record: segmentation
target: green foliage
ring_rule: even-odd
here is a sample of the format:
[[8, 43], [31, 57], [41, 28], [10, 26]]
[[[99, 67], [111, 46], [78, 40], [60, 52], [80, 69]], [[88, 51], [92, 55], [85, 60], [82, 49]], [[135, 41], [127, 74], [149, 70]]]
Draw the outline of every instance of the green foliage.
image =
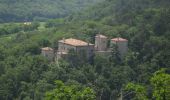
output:
[[128, 83], [126, 86], [125, 90], [131, 90], [133, 94], [133, 91], [136, 95], [135, 98], [136, 96], [135, 100], [148, 100], [146, 95], [146, 91], [145, 87], [141, 86], [142, 85], [137, 85], [132, 83]]
[[[153, 97], [151, 97], [157, 100], [168, 100], [170, 97], [170, 84], [169, 86], [170, 80], [170, 74], [165, 73], [166, 70], [164, 69], [162, 69], [154, 73], [153, 77], [150, 79], [151, 83], [151, 85], [153, 88]], [[125, 88], [125, 90], [132, 91], [132, 93], [131, 94], [129, 93], [130, 96], [133, 92], [136, 94], [135, 96], [135, 99], [140, 100], [148, 100], [148, 97], [146, 95], [147, 92], [145, 87], [137, 84], [132, 83], [128, 83]]]
[[165, 69], [162, 69], [162, 70], [155, 72], [151, 80], [151, 84], [152, 84], [154, 88], [153, 95], [156, 99], [157, 100], [168, 100], [170, 97], [170, 83], [169, 85], [170, 81], [170, 74], [166, 74], [165, 71]]
[[12, 23], [2, 24], [0, 27], [0, 35], [5, 35], [17, 33], [22, 31], [26, 31], [24, 32], [28, 31], [32, 31], [38, 29], [39, 25], [39, 23], [35, 22], [32, 23], [28, 25], [27, 25], [23, 23]]
[[67, 16], [72, 13], [78, 12], [79, 11], [92, 5], [97, 2], [99, 2], [99, 0], [62, 0], [21, 0], [12, 0], [14, 1], [6, 0], [1, 0], [0, 3], [0, 22], [18, 21], [33, 21], [31, 20], [42, 21], [46, 20], [49, 18], [59, 18]]
[[87, 87], [86, 88], [75, 86], [77, 85], [66, 85], [61, 81], [57, 80], [59, 81], [55, 81], [56, 87], [57, 85], [56, 89], [55, 89], [51, 91], [46, 93], [46, 97], [45, 100], [55, 100], [53, 99], [58, 100], [95, 100], [96, 96], [95, 97], [95, 93], [91, 88]]
[[64, 24], [64, 19], [60, 18], [61, 19], [57, 19], [53, 20], [55, 19], [51, 20], [48, 20], [45, 25], [47, 27], [56, 27], [60, 26]]
[[[71, 0], [21, 0], [15, 0], [11, 1], [7, 0], [0, 0], [0, 15], [1, 21], [17, 20], [21, 21], [38, 20], [46, 20], [46, 18], [53, 18], [67, 16], [66, 18], [54, 19], [44, 22], [38, 23], [33, 21], [31, 25], [27, 25], [23, 23], [10, 23], [0, 24], [0, 99], [5, 100], [19, 99], [20, 100], [29, 99], [41, 100], [45, 98], [45, 92], [59, 88], [53, 82], [56, 80], [61, 80], [66, 83], [62, 87], [68, 87], [68, 89], [79, 88], [81, 93], [77, 93], [76, 99], [81, 97], [83, 91], [84, 98], [88, 97], [89, 90], [84, 87], [92, 87], [95, 92], [95, 99], [107, 100], [111, 99], [112, 100], [119, 98], [121, 89], [123, 86], [129, 82], [142, 84], [145, 86], [130, 84], [129, 88], [136, 93], [132, 94], [132, 97], [136, 94], [140, 97], [141, 93], [145, 99], [146, 96], [150, 99], [163, 98], [163, 94], [167, 97], [169, 97], [168, 84], [169, 75], [160, 74], [158, 73], [153, 76], [154, 72], [164, 67], [169, 71], [170, 61], [170, 48], [169, 41], [170, 43], [169, 8], [169, 0], [105, 0], [102, 2], [81, 12], [72, 14], [68, 16], [75, 8], [76, 12], [81, 10], [76, 8], [85, 3], [88, 5], [82, 5], [88, 7], [90, 1], [87, 3], [86, 0], [80, 0], [78, 6], [74, 7], [73, 6], [79, 2], [74, 2]], [[110, 39], [119, 36], [128, 39], [129, 51], [126, 57], [120, 61], [118, 52], [114, 48], [112, 55], [106, 56], [102, 56], [96, 55], [92, 61], [94, 63], [88, 64], [84, 56], [79, 57], [73, 53], [70, 53], [70, 58], [65, 60], [61, 60], [58, 62], [53, 62], [49, 63], [46, 58], [40, 56], [40, 48], [48, 46], [56, 49], [58, 46], [57, 41], [63, 38], [77, 38], [94, 43], [94, 36], [98, 33], [106, 35]], [[148, 93], [144, 92], [146, 87]], [[65, 92], [69, 95], [67, 88]], [[153, 82], [149, 80], [153, 77]], [[168, 93], [162, 93], [164, 90]], [[9, 6], [1, 6], [5, 4]], [[71, 12], [67, 12], [67, 8]], [[125, 98], [129, 99], [131, 96]], [[157, 93], [161, 90], [160, 94]]]

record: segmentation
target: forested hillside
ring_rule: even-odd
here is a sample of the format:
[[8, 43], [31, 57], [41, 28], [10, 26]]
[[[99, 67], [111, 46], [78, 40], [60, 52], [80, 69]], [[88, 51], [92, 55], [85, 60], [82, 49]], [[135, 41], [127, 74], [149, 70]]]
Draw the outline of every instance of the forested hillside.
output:
[[39, 21], [45, 20], [49, 18], [57, 18], [64, 17], [72, 13], [77, 12], [81, 10], [90, 6], [91, 6], [97, 2], [102, 1], [100, 0], [11, 0], [0, 0], [0, 22], [18, 21], [24, 21], [41, 20]]
[[[22, 23], [9, 23], [0, 25], [0, 99], [5, 100], [17, 100], [15, 99], [24, 100], [43, 100], [41, 99], [50, 100], [97, 100], [115, 100], [123, 98], [123, 100], [169, 100], [170, 96], [170, 39], [170, 0], [104, 0], [104, 1], [86, 9], [81, 12], [70, 15], [65, 18], [56, 19], [52, 19], [45, 22], [44, 23], [34, 22], [30, 25], [25, 25]], [[117, 56], [118, 52], [113, 49], [111, 56], [102, 56], [96, 55], [91, 63], [86, 62], [81, 59], [69, 59], [72, 61], [65, 60], [63, 59], [58, 62], [50, 62], [40, 54], [41, 49], [39, 48], [48, 46], [54, 48], [58, 48], [57, 41], [63, 38], [67, 38], [71, 37], [80, 39], [94, 43], [94, 36], [99, 33], [104, 34], [110, 38], [117, 37], [125, 38], [129, 40], [128, 46], [129, 46], [128, 54], [122, 60]]]

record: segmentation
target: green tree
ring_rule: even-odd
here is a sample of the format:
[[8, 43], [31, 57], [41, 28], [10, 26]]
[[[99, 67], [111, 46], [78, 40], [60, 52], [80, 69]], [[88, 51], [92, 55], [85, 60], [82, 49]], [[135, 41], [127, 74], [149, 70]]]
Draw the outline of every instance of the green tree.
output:
[[46, 93], [46, 95], [45, 100], [95, 100], [95, 97], [96, 99], [95, 93], [91, 88], [87, 87], [85, 88], [79, 87], [76, 85], [65, 85], [62, 81], [56, 80], [58, 81], [55, 81], [57, 87], [53, 90]]
[[135, 95], [135, 98], [133, 99], [138, 100], [148, 100], [146, 94], [146, 88], [144, 86], [132, 83], [129, 83], [127, 84], [125, 89], [128, 90], [130, 90], [132, 94], [134, 91]]
[[[152, 91], [153, 97], [153, 99], [160, 100], [169, 100], [170, 96], [170, 74], [165, 73], [166, 69], [162, 69], [158, 71], [153, 74], [153, 76], [150, 81], [151, 81], [151, 85], [153, 88], [153, 93]], [[138, 100], [147, 100], [149, 99], [146, 94], [147, 94], [146, 90], [146, 86], [145, 88], [144, 86], [132, 83], [128, 83], [125, 88], [125, 90], [131, 91], [135, 93], [136, 94], [134, 98]]]
[[170, 74], [166, 74], [165, 71], [165, 69], [161, 69], [160, 71], [155, 72], [152, 78], [151, 79], [151, 83], [154, 89], [153, 94], [153, 95], [156, 99], [157, 100], [169, 100], [170, 98]]

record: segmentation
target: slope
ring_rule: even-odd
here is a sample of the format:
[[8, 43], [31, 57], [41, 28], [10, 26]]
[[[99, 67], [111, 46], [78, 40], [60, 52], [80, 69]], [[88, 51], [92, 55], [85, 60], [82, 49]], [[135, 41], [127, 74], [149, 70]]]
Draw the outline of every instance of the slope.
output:
[[71, 13], [79, 11], [82, 9], [92, 5], [95, 3], [101, 1], [99, 0], [11, 0], [0, 0], [0, 22], [20, 21], [40, 20], [43, 20], [49, 18], [53, 18], [64, 17]]

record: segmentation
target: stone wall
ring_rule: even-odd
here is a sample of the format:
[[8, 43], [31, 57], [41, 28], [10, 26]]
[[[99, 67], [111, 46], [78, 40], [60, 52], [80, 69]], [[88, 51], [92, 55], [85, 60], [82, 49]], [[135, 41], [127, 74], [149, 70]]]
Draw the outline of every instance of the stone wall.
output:
[[95, 49], [98, 51], [106, 51], [107, 49], [107, 42], [108, 42], [107, 38], [103, 38], [99, 36], [96, 36], [95, 39]]
[[124, 57], [128, 51], [128, 41], [119, 41], [115, 42], [111, 41], [111, 46], [116, 45], [122, 59]]
[[43, 50], [42, 49], [41, 54], [49, 60], [52, 61], [54, 60], [54, 57], [55, 55], [53, 50]]
[[58, 45], [58, 51], [70, 52], [68, 51], [72, 49], [76, 50], [76, 47], [74, 46], [63, 43], [59, 42]]

